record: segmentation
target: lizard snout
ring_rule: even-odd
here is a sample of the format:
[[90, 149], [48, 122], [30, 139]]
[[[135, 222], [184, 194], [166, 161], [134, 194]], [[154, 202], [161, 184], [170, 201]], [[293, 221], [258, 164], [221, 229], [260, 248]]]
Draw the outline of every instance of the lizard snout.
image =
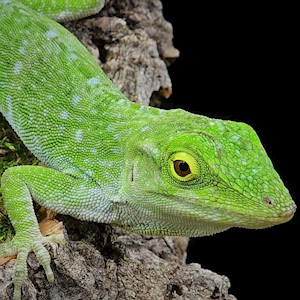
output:
[[291, 219], [293, 216], [296, 210], [296, 207], [294, 207], [284, 212], [279, 215], [280, 217], [287, 220], [287, 221]]

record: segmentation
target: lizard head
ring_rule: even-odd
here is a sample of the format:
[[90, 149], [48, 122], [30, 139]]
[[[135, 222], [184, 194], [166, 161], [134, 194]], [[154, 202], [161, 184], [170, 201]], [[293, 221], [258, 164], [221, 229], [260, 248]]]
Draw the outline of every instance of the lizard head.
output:
[[163, 229], [159, 233], [193, 236], [207, 235], [233, 227], [254, 228], [263, 228], [286, 222], [291, 219], [296, 209], [296, 206], [278, 174], [275, 170], [255, 131], [248, 125], [238, 122], [218, 120], [196, 115], [180, 110], [174, 110], [167, 113], [159, 129], [153, 130], [145, 139], [141, 138], [130, 153], [133, 153], [128, 163], [126, 193], [130, 203], [134, 203], [134, 209], [141, 211], [144, 218], [136, 219], [137, 224], [129, 225], [132, 229], [146, 233], [157, 233], [158, 228]]

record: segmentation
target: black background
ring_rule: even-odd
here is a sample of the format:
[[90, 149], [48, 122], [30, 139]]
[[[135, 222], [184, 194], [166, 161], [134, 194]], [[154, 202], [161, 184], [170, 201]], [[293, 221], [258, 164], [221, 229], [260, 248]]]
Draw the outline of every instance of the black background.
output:
[[[299, 110], [296, 105], [299, 100], [298, 81], [299, 66], [296, 59], [297, 40], [295, 8], [272, 4], [265, 6], [256, 3], [225, 5], [218, 3], [204, 4], [200, 1], [174, 1], [162, 0], [165, 19], [172, 23], [174, 31], [174, 46], [180, 50], [181, 56], [170, 66], [169, 71], [173, 86], [173, 94], [165, 107], [181, 107], [189, 111], [212, 117], [246, 122], [256, 130], [275, 167], [295, 200], [299, 205], [299, 192], [297, 183], [299, 166], [298, 142], [299, 138]], [[234, 229], [212, 236], [192, 239], [188, 251], [188, 262], [199, 262], [203, 267], [229, 277], [232, 285], [230, 292], [240, 300], [247, 299], [295, 299], [299, 297], [299, 235], [297, 231], [299, 222], [298, 211], [290, 222], [267, 229], [259, 230]]]

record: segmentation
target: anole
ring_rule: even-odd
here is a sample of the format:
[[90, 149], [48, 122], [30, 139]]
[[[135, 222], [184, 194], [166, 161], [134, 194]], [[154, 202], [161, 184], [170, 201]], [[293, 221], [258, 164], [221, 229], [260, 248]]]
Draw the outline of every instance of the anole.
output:
[[15, 236], [11, 241], [0, 244], [0, 257], [17, 255], [13, 278], [15, 290], [14, 299], [21, 299], [21, 287], [27, 277], [26, 261], [29, 252], [33, 251], [44, 269], [49, 282], [53, 280], [49, 254], [44, 246], [48, 241], [63, 242], [63, 235], [43, 236], [39, 229], [33, 205], [33, 200], [45, 208], [83, 220], [114, 224], [142, 234], [164, 235], [202, 236], [220, 232], [232, 227], [263, 228], [286, 222], [293, 217], [296, 206], [274, 167], [254, 130], [244, 123], [215, 119], [193, 114], [179, 109], [167, 110], [143, 106], [129, 101], [106, 76], [96, 61], [75, 37], [55, 21], [82, 17], [98, 11], [105, 1], [68, 1], [68, 7], [61, 0], [40, 3], [36, 1], [20, 1], [0, 0], [0, 111], [31, 152], [47, 166], [21, 166], [7, 169], [0, 178], [5, 208], [15, 230]]

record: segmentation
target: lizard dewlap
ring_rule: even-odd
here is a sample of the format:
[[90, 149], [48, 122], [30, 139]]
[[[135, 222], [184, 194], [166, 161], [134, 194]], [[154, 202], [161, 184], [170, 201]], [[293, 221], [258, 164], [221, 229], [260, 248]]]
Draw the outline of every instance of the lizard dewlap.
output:
[[64, 1], [51, 1], [54, 7], [39, 5], [39, 1], [22, 1], [40, 12], [38, 12], [17, 1], [0, 0], [0, 111], [31, 152], [48, 167], [22, 166], [7, 169], [2, 176], [1, 185], [5, 208], [17, 235], [11, 241], [0, 244], [0, 257], [17, 254], [16, 268], [13, 277], [15, 288], [14, 299], [20, 299], [21, 287], [27, 276], [26, 262], [28, 253], [33, 251], [44, 268], [49, 281], [53, 280], [49, 253], [43, 245], [52, 240], [60, 243], [62, 236], [43, 237], [39, 229], [33, 206], [33, 199], [40, 205], [62, 214], [67, 214], [79, 219], [114, 224], [143, 234], [166, 235], [201, 236], [216, 233], [232, 227], [262, 228], [286, 222], [292, 218], [296, 207], [288, 191], [277, 173], [253, 129], [244, 123], [212, 119], [179, 110], [168, 111], [139, 105], [131, 102], [116, 88], [82, 44], [69, 32], [55, 21], [44, 15], [61, 20], [84, 16], [101, 8], [104, 1], [67, 1], [70, 6], [64, 11]]

